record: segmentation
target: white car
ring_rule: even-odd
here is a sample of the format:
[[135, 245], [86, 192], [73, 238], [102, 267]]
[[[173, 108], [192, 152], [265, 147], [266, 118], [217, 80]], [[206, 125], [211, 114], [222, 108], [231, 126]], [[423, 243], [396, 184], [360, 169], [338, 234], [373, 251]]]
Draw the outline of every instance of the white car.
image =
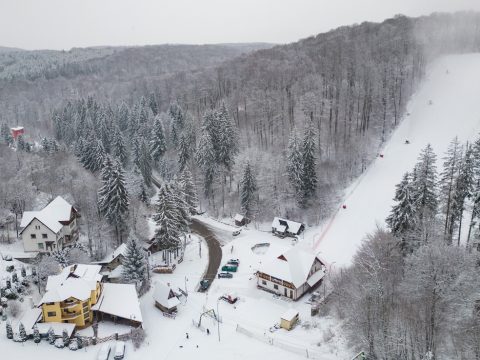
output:
[[106, 343], [104, 343], [100, 349], [100, 350], [97, 356], [97, 360], [108, 360], [111, 350], [110, 344]]
[[115, 349], [114, 358], [115, 360], [119, 360], [124, 358], [125, 350], [125, 342], [121, 341], [117, 341], [115, 345]]

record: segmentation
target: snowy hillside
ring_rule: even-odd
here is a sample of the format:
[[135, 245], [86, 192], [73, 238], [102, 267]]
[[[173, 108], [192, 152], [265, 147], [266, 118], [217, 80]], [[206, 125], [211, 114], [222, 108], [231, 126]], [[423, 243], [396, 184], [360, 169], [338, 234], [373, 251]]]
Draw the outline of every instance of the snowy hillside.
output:
[[[429, 143], [432, 145], [440, 161], [450, 142], [457, 135], [462, 142], [471, 140], [477, 136], [480, 129], [480, 112], [478, 105], [480, 90], [480, 54], [467, 54], [443, 57], [429, 66], [426, 79], [409, 103], [406, 117], [386, 145], [381, 154], [360, 178], [347, 189], [344, 202], [346, 209], [341, 207], [312, 238], [315, 247], [329, 263], [338, 266], [348, 265], [366, 234], [371, 233], [378, 226], [385, 226], [385, 220], [393, 204], [395, 185], [400, 182], [402, 175], [413, 168], [421, 149]], [[411, 144], [404, 144], [407, 138]]]

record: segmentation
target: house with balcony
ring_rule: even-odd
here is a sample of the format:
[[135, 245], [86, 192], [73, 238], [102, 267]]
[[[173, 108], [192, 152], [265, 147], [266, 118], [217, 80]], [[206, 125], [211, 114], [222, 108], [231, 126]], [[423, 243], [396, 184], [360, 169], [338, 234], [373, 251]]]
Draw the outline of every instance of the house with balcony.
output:
[[257, 278], [257, 287], [275, 294], [297, 300], [302, 297], [305, 293], [311, 291], [321, 284], [326, 273], [326, 267], [323, 261], [312, 251], [296, 246], [279, 255], [272, 258], [260, 266], [256, 274]]
[[79, 328], [83, 328], [93, 323], [93, 311], [92, 307], [99, 301], [103, 286], [100, 273], [101, 265], [91, 265], [77, 264], [64, 268], [59, 275], [49, 276], [46, 288], [46, 292], [38, 305], [41, 309], [43, 322], [48, 323], [66, 323], [73, 324]]
[[78, 240], [79, 231], [77, 221], [79, 214], [75, 208], [60, 196], [58, 196], [40, 211], [25, 211], [20, 225], [22, 229], [20, 233], [22, 238], [25, 252], [37, 252], [46, 253], [68, 247]]

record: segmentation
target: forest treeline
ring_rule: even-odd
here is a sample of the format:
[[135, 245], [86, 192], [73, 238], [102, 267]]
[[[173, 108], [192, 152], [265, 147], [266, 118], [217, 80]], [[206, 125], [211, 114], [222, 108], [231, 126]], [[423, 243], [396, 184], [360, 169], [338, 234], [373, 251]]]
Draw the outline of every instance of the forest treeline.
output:
[[[201, 134], [208, 113], [224, 107], [236, 130], [238, 141], [238, 150], [228, 167], [228, 175], [220, 170], [214, 180], [214, 188], [223, 195], [213, 198], [216, 191], [205, 194], [204, 201], [213, 213], [220, 216], [229, 215], [240, 209], [239, 183], [244, 165], [248, 159], [258, 178], [258, 207], [262, 209], [262, 221], [278, 214], [298, 218], [312, 224], [317, 223], [328, 214], [341, 189], [364, 170], [401, 119], [407, 102], [424, 76], [426, 66], [438, 56], [448, 53], [460, 53], [478, 50], [480, 42], [479, 26], [480, 16], [474, 13], [439, 14], [418, 18], [399, 16], [381, 23], [365, 23], [341, 28], [291, 44], [255, 51], [206, 69], [177, 73], [160, 80], [154, 77], [143, 77], [141, 92], [136, 84], [129, 84], [136, 89], [126, 94], [104, 98], [101, 92], [70, 101], [62, 108], [54, 109], [53, 123], [71, 123], [68, 109], [72, 103], [93, 101], [105, 110], [108, 132], [125, 121], [125, 114], [146, 117], [148, 125], [158, 120], [167, 134], [171, 145], [159, 165], [163, 163], [174, 164], [164, 167], [175, 173], [179, 149], [175, 143], [175, 120], [170, 109], [178, 107], [186, 120], [185, 137], [189, 139], [192, 155], [200, 144], [201, 136], [194, 137], [190, 134]], [[299, 193], [288, 172], [289, 144], [296, 133], [303, 133], [308, 129], [313, 136], [313, 172], [315, 179], [307, 207], [299, 199]], [[191, 168], [199, 187], [203, 183], [202, 172]], [[143, 135], [144, 140], [150, 143], [151, 131], [146, 129]], [[145, 109], [138, 110], [143, 102]], [[225, 211], [225, 202], [229, 209]]]

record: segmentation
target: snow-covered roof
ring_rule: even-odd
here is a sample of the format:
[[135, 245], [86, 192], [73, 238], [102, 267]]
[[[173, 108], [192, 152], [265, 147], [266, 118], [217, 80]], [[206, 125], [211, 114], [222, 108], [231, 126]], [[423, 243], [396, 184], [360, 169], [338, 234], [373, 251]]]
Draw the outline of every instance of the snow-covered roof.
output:
[[24, 127], [20, 126], [16, 127], [12, 127], [11, 130], [14, 131], [19, 131], [24, 129]]
[[71, 323], [62, 323], [52, 322], [48, 322], [46, 323], [37, 323], [37, 327], [41, 335], [46, 335], [48, 332], [50, 328], [52, 328], [56, 336], [61, 336], [63, 335], [63, 331], [66, 330], [68, 334], [69, 338], [71, 336], [75, 328], [75, 324]]
[[138, 322], [143, 322], [138, 296], [134, 284], [122, 284], [104, 283], [102, 294], [97, 304], [92, 307], [93, 310], [102, 312], [114, 316]]
[[[316, 259], [323, 263], [319, 257], [312, 252], [308, 251], [297, 246], [290, 249], [281, 255], [262, 265], [258, 270], [263, 273], [291, 283], [297, 288], [304, 284], [309, 278], [310, 271]], [[310, 277], [319, 276], [318, 273], [322, 274], [320, 278], [324, 276], [324, 270], [319, 270]]]
[[25, 328], [27, 335], [29, 335], [33, 334], [33, 327], [41, 318], [42, 314], [42, 310], [36, 307], [29, 309], [23, 314], [23, 315], [19, 322], [23, 324]]
[[298, 317], [299, 312], [297, 310], [293, 309], [288, 309], [281, 317], [281, 319], [289, 321], [292, 321], [297, 315]]
[[111, 253], [106, 255], [103, 259], [99, 261], [93, 262], [95, 264], [107, 264], [113, 261], [121, 255], [123, 256], [125, 254], [127, 247], [128, 246], [124, 243], [119, 246]]
[[108, 273], [108, 278], [111, 279], [118, 279], [122, 278], [123, 269], [123, 265], [119, 265], [113, 270]]
[[168, 309], [170, 309], [180, 304], [180, 302], [174, 294], [172, 289], [167, 285], [161, 282], [157, 282], [155, 286], [153, 297], [156, 302]]
[[272, 228], [276, 229], [281, 232], [285, 231], [285, 226], [287, 227], [288, 231], [288, 232], [296, 234], [298, 233], [303, 224], [298, 222], [291, 221], [283, 218], [275, 217], [272, 223]]
[[234, 218], [234, 220], [240, 222], [244, 220], [244, 216], [240, 214], [236, 214]]
[[101, 265], [75, 264], [64, 268], [60, 274], [48, 277], [46, 288], [47, 291], [41, 299], [40, 304], [51, 302], [56, 302], [63, 301], [71, 297], [75, 298], [82, 301], [87, 299], [91, 296], [91, 291], [95, 290], [98, 282], [100, 282], [102, 277], [100, 274]]
[[54, 200], [49, 203], [46, 207], [39, 211], [26, 211], [24, 212], [20, 226], [23, 228], [27, 227], [33, 219], [37, 219], [55, 233], [59, 232], [63, 226], [60, 222], [62, 221], [67, 222], [70, 220], [73, 207], [65, 200], [61, 196], [57, 196]]

